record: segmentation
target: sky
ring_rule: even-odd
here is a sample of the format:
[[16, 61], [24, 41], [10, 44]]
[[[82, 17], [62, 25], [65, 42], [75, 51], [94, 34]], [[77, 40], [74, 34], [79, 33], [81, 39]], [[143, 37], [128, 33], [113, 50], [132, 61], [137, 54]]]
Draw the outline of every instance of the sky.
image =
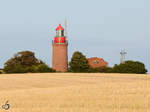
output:
[[56, 27], [60, 24], [64, 25], [64, 20], [67, 19], [68, 27], [68, 36], [69, 44], [68, 49], [69, 61], [72, 55], [75, 51], [79, 51], [83, 53], [87, 58], [92, 57], [98, 57], [103, 58], [109, 63], [109, 67], [120, 63], [120, 50], [125, 49], [127, 53], [126, 60], [140, 61], [144, 63], [149, 71], [150, 73], [150, 51], [149, 53], [150, 46], [149, 41], [150, 43], [150, 0], [0, 0], [0, 68], [3, 68], [5, 62], [12, 57], [16, 53], [20, 51], [29, 50], [35, 52], [36, 57], [42, 60], [50, 66], [52, 66], [52, 41], [55, 36], [55, 31]]

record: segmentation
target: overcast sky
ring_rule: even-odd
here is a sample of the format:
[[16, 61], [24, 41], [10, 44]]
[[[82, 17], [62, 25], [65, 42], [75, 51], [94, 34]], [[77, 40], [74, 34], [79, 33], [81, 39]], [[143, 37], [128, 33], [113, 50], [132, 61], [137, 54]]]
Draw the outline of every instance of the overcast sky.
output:
[[52, 60], [52, 42], [51, 42], [55, 35], [55, 30], [59, 23], [64, 24], [65, 17], [68, 21], [69, 51], [69, 61], [74, 51], [80, 51], [88, 57], [99, 57], [104, 58], [104, 60], [108, 61], [110, 67], [115, 64], [119, 64], [120, 60], [120, 53], [121, 49], [125, 49], [127, 53], [126, 58], [128, 60], [132, 60], [144, 62], [147, 68], [150, 72], [150, 44], [149, 46], [150, 38], [150, 0], [0, 0], [0, 67], [2, 68], [5, 62], [15, 54], [19, 51], [28, 50], [35, 52], [36, 56], [44, 61], [51, 66]]

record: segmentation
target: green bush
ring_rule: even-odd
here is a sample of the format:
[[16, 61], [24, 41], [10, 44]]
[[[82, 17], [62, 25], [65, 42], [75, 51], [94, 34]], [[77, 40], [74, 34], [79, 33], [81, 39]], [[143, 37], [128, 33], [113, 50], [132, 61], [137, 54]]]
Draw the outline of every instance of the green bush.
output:
[[126, 61], [125, 63], [117, 65], [114, 66], [112, 72], [117, 73], [132, 73], [141, 74], [145, 74], [147, 71], [144, 64], [142, 62], [134, 61]]
[[27, 71], [26, 70], [22, 65], [18, 64], [14, 66], [6, 66], [4, 67], [4, 71], [7, 73], [26, 73]]
[[27, 73], [37, 73], [38, 71], [38, 66], [32, 65], [34, 66], [28, 67], [26, 69]]
[[88, 71], [88, 73], [98, 73], [98, 68], [94, 68], [90, 67]]
[[113, 73], [113, 68], [109, 67], [108, 66], [105, 73]]
[[99, 67], [98, 70], [98, 72], [103, 73], [108, 73], [110, 69], [110, 68], [103, 66], [104, 67]]
[[49, 67], [45, 64], [41, 64], [37, 66], [37, 71], [41, 73], [46, 73], [53, 72], [57, 72], [55, 70]]
[[55, 70], [49, 67], [47, 67], [49, 66], [45, 64], [42, 64], [38, 65], [34, 65], [30, 67], [26, 67], [26, 68], [20, 65], [17, 65], [12, 69], [13, 68], [9, 69], [6, 67], [5, 68], [5, 72], [8, 73], [46, 73], [55, 72]]
[[49, 65], [43, 64], [39, 64], [41, 65], [36, 65], [38, 66], [34, 65], [32, 66], [27, 68], [26, 71], [29, 73], [45, 73], [54, 72], [56, 71], [48, 66]]
[[90, 68], [88, 72], [91, 73], [112, 73], [112, 68], [103, 66], [102, 67], [92, 68]]

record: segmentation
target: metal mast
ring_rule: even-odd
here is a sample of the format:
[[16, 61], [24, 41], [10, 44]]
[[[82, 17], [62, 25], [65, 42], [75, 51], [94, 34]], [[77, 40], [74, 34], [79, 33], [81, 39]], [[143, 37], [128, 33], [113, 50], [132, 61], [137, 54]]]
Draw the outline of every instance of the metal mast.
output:
[[67, 25], [67, 20], [66, 18], [64, 23], [65, 25], [65, 37], [68, 38]]
[[120, 60], [121, 65], [122, 64], [125, 63], [125, 55], [128, 53], [124, 51], [126, 50], [121, 50], [120, 55], [121, 55]]

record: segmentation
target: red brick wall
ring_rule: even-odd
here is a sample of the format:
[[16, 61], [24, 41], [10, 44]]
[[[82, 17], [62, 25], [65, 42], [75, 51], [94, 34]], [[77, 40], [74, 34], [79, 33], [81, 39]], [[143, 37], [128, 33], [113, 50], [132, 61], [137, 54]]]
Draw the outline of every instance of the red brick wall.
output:
[[68, 70], [68, 48], [67, 50], [68, 44], [66, 43], [61, 44], [53, 43], [53, 48], [52, 63], [52, 68], [56, 70], [57, 71], [63, 72], [67, 72]]
[[88, 58], [88, 61], [90, 65], [92, 68], [101, 67], [103, 66], [108, 67], [108, 63], [105, 61], [103, 60], [105, 59], [94, 57], [92, 58]]

